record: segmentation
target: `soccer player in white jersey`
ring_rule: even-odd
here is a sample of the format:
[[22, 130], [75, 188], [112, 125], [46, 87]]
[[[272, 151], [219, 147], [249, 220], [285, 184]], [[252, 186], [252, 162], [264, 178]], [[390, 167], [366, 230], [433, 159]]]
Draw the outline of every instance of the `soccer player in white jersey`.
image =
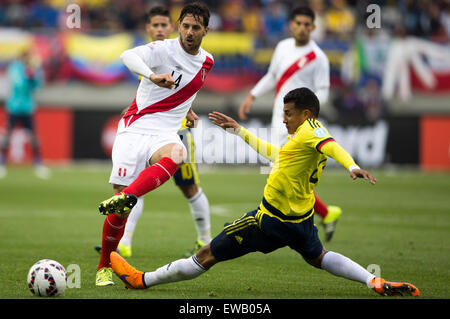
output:
[[119, 123], [112, 153], [113, 166], [109, 182], [113, 185], [114, 196], [102, 202], [99, 207], [100, 213], [107, 216], [103, 226], [101, 254], [96, 277], [96, 286], [113, 285], [110, 261], [110, 253], [116, 249], [123, 234], [128, 215], [141, 196], [158, 187], [171, 178], [186, 159], [186, 149], [177, 133], [186, 117], [186, 125], [192, 127], [198, 117], [191, 109], [192, 104], [214, 63], [212, 55], [201, 48], [202, 39], [208, 33], [209, 11], [203, 3], [190, 3], [183, 8], [179, 18], [179, 38], [153, 42], [125, 51], [121, 56], [123, 63], [133, 72], [142, 77], [135, 98]]
[[[185, 124], [183, 120], [183, 124], [178, 133], [182, 137], [182, 141], [187, 150], [187, 157], [189, 161], [183, 163], [174, 175], [174, 181], [188, 201], [190, 210], [195, 226], [197, 233], [197, 239], [193, 249], [184, 254], [185, 257], [191, 256], [200, 248], [211, 241], [210, 224], [210, 212], [208, 199], [199, 184], [199, 178], [197, 168], [195, 162], [195, 148], [191, 131]], [[168, 39], [174, 28], [168, 8], [161, 6], [156, 6], [151, 9], [146, 17], [146, 30], [152, 41], [163, 40]], [[131, 257], [132, 253], [132, 241], [136, 225], [142, 213], [144, 205], [144, 198], [139, 196], [137, 204], [133, 208], [130, 213], [127, 220], [124, 233], [118, 245], [118, 252], [124, 257]], [[96, 246], [96, 250], [101, 250], [101, 246]], [[123, 116], [128, 110], [128, 108], [124, 110]]]
[[[329, 70], [329, 62], [327, 57], [314, 40], [310, 39], [310, 34], [315, 28], [314, 20], [316, 14], [308, 7], [297, 7], [292, 10], [289, 19], [289, 27], [293, 36], [279, 42], [274, 51], [268, 71], [251, 90], [239, 108], [239, 119], [246, 120], [255, 99], [267, 92], [275, 89], [275, 98], [271, 125], [275, 139], [275, 144], [282, 145], [287, 141], [288, 132], [283, 124], [283, 97], [291, 90], [302, 87], [307, 87], [315, 93], [322, 105], [328, 100], [330, 83]], [[314, 208], [315, 212], [321, 216], [325, 232], [325, 240], [330, 241], [335, 231], [336, 224], [342, 213], [341, 207], [332, 205], [328, 206], [315, 194], [316, 202]]]

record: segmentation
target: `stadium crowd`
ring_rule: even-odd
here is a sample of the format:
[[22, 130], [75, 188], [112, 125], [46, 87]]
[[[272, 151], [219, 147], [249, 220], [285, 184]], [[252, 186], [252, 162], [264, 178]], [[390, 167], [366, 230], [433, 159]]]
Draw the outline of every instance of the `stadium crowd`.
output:
[[[298, 1], [276, 0], [204, 0], [210, 9], [211, 15], [209, 26], [212, 31], [244, 33], [251, 34], [254, 42], [254, 49], [274, 48], [278, 41], [289, 36], [288, 15], [293, 7], [301, 4], [310, 6], [316, 14], [315, 23], [316, 27], [310, 37], [330, 52], [336, 52], [334, 45], [339, 42], [339, 50], [348, 52], [341, 58], [332, 57], [332, 88], [336, 86], [337, 73], [339, 89], [330, 101], [340, 118], [349, 119], [360, 118], [363, 113], [367, 121], [373, 122], [388, 115], [389, 106], [383, 97], [383, 82], [386, 77], [385, 65], [392, 47], [389, 40], [403, 39], [410, 37], [421, 39], [430, 43], [448, 44], [450, 37], [450, 2], [446, 0], [429, 1], [425, 0], [362, 0], [310, 0]], [[68, 4], [77, 3], [81, 10], [81, 32], [92, 33], [105, 31], [110, 34], [126, 31], [131, 34], [145, 33], [145, 14], [155, 5], [162, 4], [170, 9], [172, 20], [176, 21], [183, 6], [190, 1], [182, 0], [153, 1], [145, 0], [73, 0], [0, 0], [0, 29], [16, 28], [34, 33], [51, 33], [66, 29], [67, 13]], [[252, 59], [238, 54], [229, 56], [225, 55], [216, 55], [216, 63], [214, 72], [244, 70], [255, 68], [259, 70], [260, 66], [245, 62]], [[368, 5], [373, 3], [380, 6], [381, 28], [372, 29], [367, 27], [367, 21], [371, 13], [367, 11]], [[59, 58], [50, 60], [54, 68], [47, 66], [47, 79], [52, 77], [50, 70], [55, 69], [59, 73], [65, 69], [55, 62], [66, 55], [57, 53]], [[399, 73], [392, 68], [392, 77]], [[403, 94], [406, 99], [411, 95], [407, 92]], [[391, 87], [395, 85], [393, 78]]]
[[[258, 36], [266, 45], [275, 43], [287, 34], [286, 20], [289, 10], [296, 4], [309, 4], [316, 14], [316, 29], [313, 35], [315, 39], [319, 41], [330, 36], [341, 39], [350, 39], [359, 26], [364, 24], [367, 16], [366, 8], [371, 3], [377, 4], [381, 7], [382, 15], [382, 26], [393, 31], [400, 21], [408, 34], [440, 41], [448, 41], [450, 34], [450, 2], [445, 0], [401, 0], [397, 1], [389, 0], [364, 1], [348, 0], [316, 0], [302, 1], [272, 0], [205, 0], [212, 13], [210, 24], [211, 30], [233, 32], [247, 32]], [[170, 8], [172, 16], [175, 20], [184, 4], [188, 2], [184, 0], [153, 1], [145, 0], [131, 0], [127, 1], [115, 0], [76, 0], [72, 1], [60, 0], [0, 0], [0, 27], [18, 27], [27, 29], [40, 27], [49, 28], [58, 28], [64, 23], [65, 11], [68, 4], [75, 3], [80, 6], [83, 17], [82, 29], [87, 30], [107, 29], [115, 31], [124, 30], [128, 31], [143, 30], [144, 21], [143, 16], [151, 7], [157, 4], [164, 4]]]

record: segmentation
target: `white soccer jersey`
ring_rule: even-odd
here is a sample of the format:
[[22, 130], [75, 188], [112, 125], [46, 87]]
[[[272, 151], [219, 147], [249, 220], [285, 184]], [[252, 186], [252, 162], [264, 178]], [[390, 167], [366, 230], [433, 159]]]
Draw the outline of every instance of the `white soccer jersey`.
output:
[[128, 50], [139, 56], [152, 72], [156, 74], [171, 73], [176, 85], [171, 89], [159, 87], [147, 78], [143, 77], [139, 85], [136, 96], [129, 109], [119, 124], [118, 132], [128, 131], [144, 134], [163, 130], [169, 132], [176, 132], [180, 129], [182, 122], [191, 106], [198, 92], [203, 85], [207, 75], [214, 64], [212, 55], [201, 48], [198, 54], [194, 56], [185, 52], [180, 43], [178, 38], [161, 41], [156, 41]]
[[306, 87], [315, 92], [318, 97], [321, 104], [326, 102], [330, 85], [329, 66], [328, 58], [315, 42], [311, 40], [305, 46], [295, 46], [295, 38], [289, 38], [279, 42], [276, 47], [267, 73], [256, 85], [251, 91], [251, 94], [256, 97], [260, 96], [270, 90], [275, 89], [275, 94], [274, 113], [282, 113], [283, 107], [283, 97], [291, 90], [302, 87]]
[[252, 90], [251, 94], [257, 97], [272, 89], [275, 89], [276, 99], [283, 98], [285, 94], [293, 89], [301, 87], [307, 87], [315, 92], [319, 94], [319, 99], [322, 104], [327, 101], [330, 84], [330, 78], [329, 73], [330, 69], [328, 59], [324, 52], [319, 48], [315, 41], [311, 40], [305, 46], [295, 46], [295, 38], [289, 38], [279, 42], [274, 51], [268, 71]]

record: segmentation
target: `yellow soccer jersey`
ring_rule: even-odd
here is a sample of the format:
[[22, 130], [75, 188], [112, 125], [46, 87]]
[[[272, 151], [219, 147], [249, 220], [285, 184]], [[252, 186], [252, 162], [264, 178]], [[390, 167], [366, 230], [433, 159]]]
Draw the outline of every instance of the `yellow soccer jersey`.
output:
[[184, 117], [181, 128], [179, 129], [181, 130], [188, 129], [188, 126], [187, 128], [186, 123], [187, 119], [185, 118]]
[[[264, 189], [264, 199], [260, 206], [261, 211], [273, 216], [273, 212], [282, 213], [282, 218], [286, 216], [294, 221], [299, 222], [311, 216], [315, 200], [314, 195], [314, 189], [320, 179], [322, 171], [327, 162], [327, 156], [331, 156], [347, 169], [352, 165], [356, 165], [351, 156], [335, 142], [333, 138], [318, 120], [308, 119], [298, 128], [294, 134], [288, 137], [288, 141], [280, 148], [263, 142], [258, 139], [258, 148], [271, 146], [273, 152], [278, 150], [278, 156], [273, 156], [273, 166]], [[239, 136], [250, 135], [248, 131], [240, 129]], [[252, 140], [247, 137], [245, 141]]]

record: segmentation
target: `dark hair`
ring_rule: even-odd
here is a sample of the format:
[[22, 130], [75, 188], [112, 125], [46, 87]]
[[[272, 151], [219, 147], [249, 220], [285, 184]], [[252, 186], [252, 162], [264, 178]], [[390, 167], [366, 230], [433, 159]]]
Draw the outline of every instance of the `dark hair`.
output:
[[314, 118], [316, 118], [319, 116], [320, 108], [320, 103], [317, 97], [314, 92], [309, 89], [304, 87], [292, 90], [285, 95], [283, 100], [284, 104], [291, 103], [289, 102], [294, 102], [294, 107], [301, 110], [306, 109], [310, 110]]
[[180, 14], [180, 16], [178, 20], [180, 23], [184, 18], [185, 16], [189, 14], [193, 15], [196, 20], [200, 22], [200, 17], [204, 18], [202, 22], [204, 27], [207, 27], [209, 24], [210, 13], [208, 7], [204, 4], [200, 2], [194, 2], [184, 6]]
[[304, 15], [310, 17], [312, 20], [313, 23], [315, 19], [315, 14], [313, 10], [312, 9], [308, 7], [303, 6], [301, 7], [297, 7], [292, 10], [289, 17], [289, 20], [294, 20], [297, 15]]
[[171, 19], [171, 17], [169, 9], [163, 6], [155, 6], [151, 8], [147, 15], [146, 14], [145, 21], [148, 23], [150, 23], [151, 18], [155, 16], [164, 16], [169, 18], [170, 21]]

